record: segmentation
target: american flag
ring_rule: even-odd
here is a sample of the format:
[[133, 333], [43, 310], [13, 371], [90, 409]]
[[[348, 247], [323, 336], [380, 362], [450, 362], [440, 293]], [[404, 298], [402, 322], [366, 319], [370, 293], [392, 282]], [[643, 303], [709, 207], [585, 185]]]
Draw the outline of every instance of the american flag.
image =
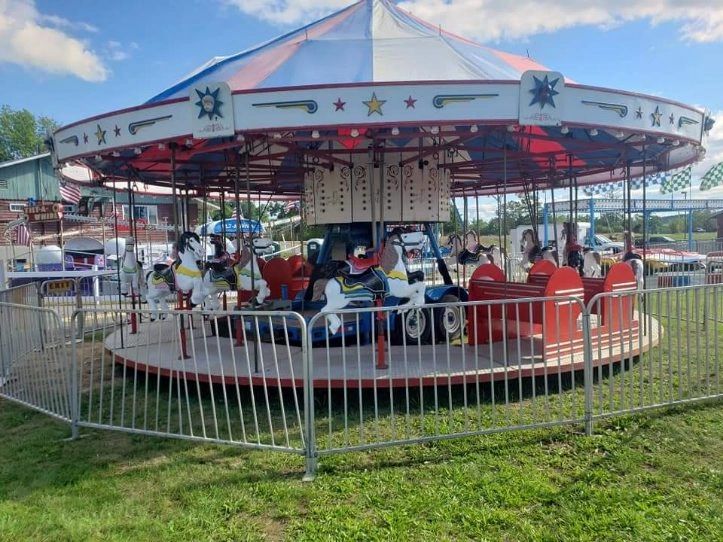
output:
[[289, 212], [293, 210], [297, 210], [299, 207], [299, 202], [297, 201], [287, 201], [284, 206], [284, 210], [285, 212]]
[[31, 246], [31, 238], [30, 233], [26, 225], [24, 223], [19, 225], [16, 229], [16, 245], [23, 246]]
[[81, 193], [79, 187], [73, 184], [60, 181], [59, 184], [59, 190], [61, 198], [64, 202], [75, 205], [79, 203], [81, 197]]

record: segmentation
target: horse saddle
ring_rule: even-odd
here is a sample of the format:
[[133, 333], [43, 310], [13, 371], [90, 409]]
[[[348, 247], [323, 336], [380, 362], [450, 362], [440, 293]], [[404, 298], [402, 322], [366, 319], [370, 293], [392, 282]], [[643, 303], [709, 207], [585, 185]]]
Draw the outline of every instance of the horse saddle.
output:
[[153, 265], [153, 270], [146, 279], [156, 284], [164, 282], [168, 285], [171, 290], [175, 289], [174, 265], [170, 265], [157, 263]]
[[458, 255], [457, 259], [460, 264], [464, 265], [468, 263], [474, 263], [479, 261], [480, 257], [480, 252], [472, 252], [465, 248]]
[[221, 262], [212, 262], [210, 261], [205, 263], [205, 267], [207, 270], [211, 270], [212, 273], [211, 278], [214, 278], [213, 274], [222, 275], [228, 268], [228, 266]]
[[234, 269], [231, 267], [227, 267], [222, 264], [216, 263], [208, 263], [209, 271], [209, 278], [212, 283], [228, 283], [229, 288], [233, 288], [236, 283], [236, 275]]
[[358, 274], [363, 272], [372, 267], [379, 266], [379, 258], [377, 254], [369, 258], [359, 258], [352, 255], [348, 258], [347, 262], [349, 263], [350, 269], [350, 274]]
[[360, 273], [343, 273], [337, 277], [341, 284], [343, 293], [348, 293], [360, 289], [367, 290], [376, 296], [380, 296], [385, 294], [387, 290], [386, 277], [380, 269], [370, 267], [366, 270]]
[[409, 284], [413, 284], [417, 282], [423, 282], [425, 278], [424, 272], [422, 270], [418, 270], [418, 271], [409, 272], [407, 273], [408, 281]]

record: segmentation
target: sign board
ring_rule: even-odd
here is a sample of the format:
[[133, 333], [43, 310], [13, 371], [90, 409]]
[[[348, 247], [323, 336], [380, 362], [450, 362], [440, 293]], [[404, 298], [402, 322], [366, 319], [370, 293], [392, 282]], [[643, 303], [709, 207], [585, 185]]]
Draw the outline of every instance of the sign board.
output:
[[235, 131], [233, 105], [230, 87], [226, 83], [220, 82], [218, 83], [202, 84], [192, 89], [189, 96], [189, 105], [192, 122], [193, 137], [197, 139], [206, 139], [218, 137], [233, 136]]
[[522, 73], [520, 84], [519, 125], [547, 126], [558, 126], [562, 123], [565, 93], [565, 82], [562, 73], [533, 70]]
[[34, 203], [31, 205], [29, 204], [25, 209], [26, 218], [29, 223], [56, 222], [63, 218], [63, 205], [59, 203]]
[[70, 293], [74, 292], [74, 284], [75, 284], [73, 280], [54, 280], [46, 283], [46, 293], [49, 295], [58, 295]]

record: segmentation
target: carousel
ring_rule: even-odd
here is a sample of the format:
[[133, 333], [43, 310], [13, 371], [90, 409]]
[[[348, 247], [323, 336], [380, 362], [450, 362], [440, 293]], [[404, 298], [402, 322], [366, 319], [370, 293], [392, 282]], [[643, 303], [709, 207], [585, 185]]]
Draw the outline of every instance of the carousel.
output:
[[[354, 375], [335, 372], [334, 361], [344, 349], [333, 351], [320, 381], [357, 382], [364, 387], [383, 377], [391, 385], [398, 381], [432, 383], [426, 360], [408, 373], [389, 375], [379, 357], [394, 356], [393, 337], [404, 336], [404, 343], [424, 343], [422, 357], [443, 337], [461, 352], [461, 365], [448, 367], [449, 379], [496, 379], [497, 351], [510, 337], [508, 322], [514, 321], [527, 346], [516, 355], [533, 360], [520, 374], [537, 374], [534, 359], [557, 360], [559, 370], [576, 371], [583, 340], [573, 331], [560, 332], [559, 321], [577, 321], [580, 307], [542, 300], [521, 316], [502, 309], [483, 310], [465, 302], [572, 296], [585, 301], [602, 292], [624, 292], [638, 288], [637, 264], [618, 263], [602, 278], [598, 259], [584, 254], [577, 238], [576, 211], [564, 226], [564, 244], [553, 257], [532, 229], [524, 234], [521, 248], [525, 282], [512, 281], [505, 231], [494, 246], [483, 246], [465, 230], [449, 241], [452, 263], [439, 246], [438, 224], [450, 221], [454, 199], [469, 201], [487, 196], [497, 196], [502, 216], [512, 194], [534, 195], [563, 190], [572, 195], [585, 186], [625, 181], [690, 165], [704, 156], [703, 138], [714, 121], [701, 109], [660, 97], [584, 85], [529, 58], [491, 49], [417, 18], [387, 0], [362, 0], [318, 21], [243, 52], [216, 57], [141, 105], [79, 121], [61, 128], [51, 138], [56, 162], [82, 161], [109, 183], [127, 182], [168, 187], [177, 200], [171, 224], [177, 249], [176, 260], [139, 278], [131, 241], [125, 281], [132, 295], [143, 293], [159, 318], [143, 319], [107, 338], [106, 347], [118, 362], [166, 375], [195, 354], [186, 334], [205, 333], [203, 326], [181, 329], [182, 351], [138, 348], [164, 324], [167, 298], [174, 295], [177, 310], [199, 307], [207, 318], [227, 307], [223, 292], [235, 291], [233, 309], [296, 311], [309, 325], [309, 340], [340, 346], [339, 336], [355, 336], [374, 361]], [[304, 224], [325, 227], [326, 235], [319, 253], [263, 260], [270, 242], [240, 222], [242, 202], [300, 201]], [[229, 228], [238, 233], [231, 257], [199, 267], [205, 258], [201, 238], [184, 212], [183, 200], [220, 195], [237, 210]], [[233, 348], [244, 348], [242, 322], [226, 332], [236, 338], [201, 378], [206, 381], [268, 381], [268, 377], [236, 363]], [[597, 324], [610, 328], [609, 337], [638, 330], [637, 311], [629, 298], [625, 307], [603, 307]], [[337, 311], [354, 306], [399, 306], [402, 316], [375, 327], [373, 313], [342, 323]], [[412, 252], [429, 252], [437, 281], [410, 267], [408, 255]], [[283, 385], [298, 385], [302, 356], [299, 348], [298, 366], [277, 371], [275, 378]], [[653, 347], [660, 331], [649, 330], [648, 341], [630, 340], [632, 350]], [[458, 280], [452, 280], [449, 267], [481, 264]], [[264, 338], [268, 330], [256, 324], [256, 349], [273, 348]], [[485, 357], [472, 374], [464, 365], [465, 355]], [[289, 329], [288, 348], [297, 347], [302, 330]]]

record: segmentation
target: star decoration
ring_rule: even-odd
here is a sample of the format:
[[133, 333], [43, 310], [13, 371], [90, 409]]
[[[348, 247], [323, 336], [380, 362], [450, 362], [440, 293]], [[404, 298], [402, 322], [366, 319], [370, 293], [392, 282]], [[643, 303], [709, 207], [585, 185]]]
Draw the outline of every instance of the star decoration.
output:
[[375, 93], [373, 93], [372, 98], [368, 101], [361, 102], [368, 107], [368, 116], [376, 112], [381, 116], [383, 116], [382, 105], [386, 103], [386, 100], [378, 100]]
[[639, 106], [637, 110], [635, 112], [636, 118], [641, 119], [643, 114], [643, 111], [641, 107]]
[[659, 109], [659, 106], [656, 106], [656, 108], [654, 112], [650, 115], [652, 123], [652, 126], [660, 126], [661, 124], [661, 120], [662, 114]]
[[554, 88], [559, 81], [559, 77], [553, 81], [549, 81], [547, 74], [542, 80], [534, 76], [533, 77], [535, 84], [535, 88], [528, 91], [533, 94], [533, 98], [529, 105], [540, 104], [540, 109], [544, 109], [545, 104], [554, 107], [556, 107], [554, 100], [554, 96], [560, 94]]
[[336, 102], [332, 102], [335, 107], [335, 111], [345, 111], [344, 107], [346, 103], [347, 102], [342, 101], [340, 97], [339, 97]]
[[116, 124], [114, 130], [115, 137], [119, 137], [120, 136], [121, 130]]
[[101, 128], [99, 124], [97, 124], [97, 129], [95, 133], [94, 134], [96, 137], [98, 141], [98, 145], [105, 144], [106, 142], [106, 131]]
[[406, 106], [407, 109], [411, 108], [415, 108], [416, 101], [418, 101], [417, 99], [413, 99], [411, 95], [405, 100], [403, 100], [406, 105]]
[[673, 113], [671, 113], [669, 117], [669, 121], [672, 126], [675, 122], [675, 118]]
[[87, 134], [85, 132], [83, 135], [83, 139], [84, 143], [88, 143], [88, 139], [89, 139]]
[[199, 101], [194, 104], [199, 107], [198, 120], [207, 114], [209, 121], [214, 120], [214, 117], [218, 118], [222, 116], [220, 112], [220, 107], [224, 102], [218, 99], [218, 95], [220, 91], [220, 87], [215, 90], [212, 93], [207, 85], [204, 93], [196, 89], [195, 91], [199, 97]]

